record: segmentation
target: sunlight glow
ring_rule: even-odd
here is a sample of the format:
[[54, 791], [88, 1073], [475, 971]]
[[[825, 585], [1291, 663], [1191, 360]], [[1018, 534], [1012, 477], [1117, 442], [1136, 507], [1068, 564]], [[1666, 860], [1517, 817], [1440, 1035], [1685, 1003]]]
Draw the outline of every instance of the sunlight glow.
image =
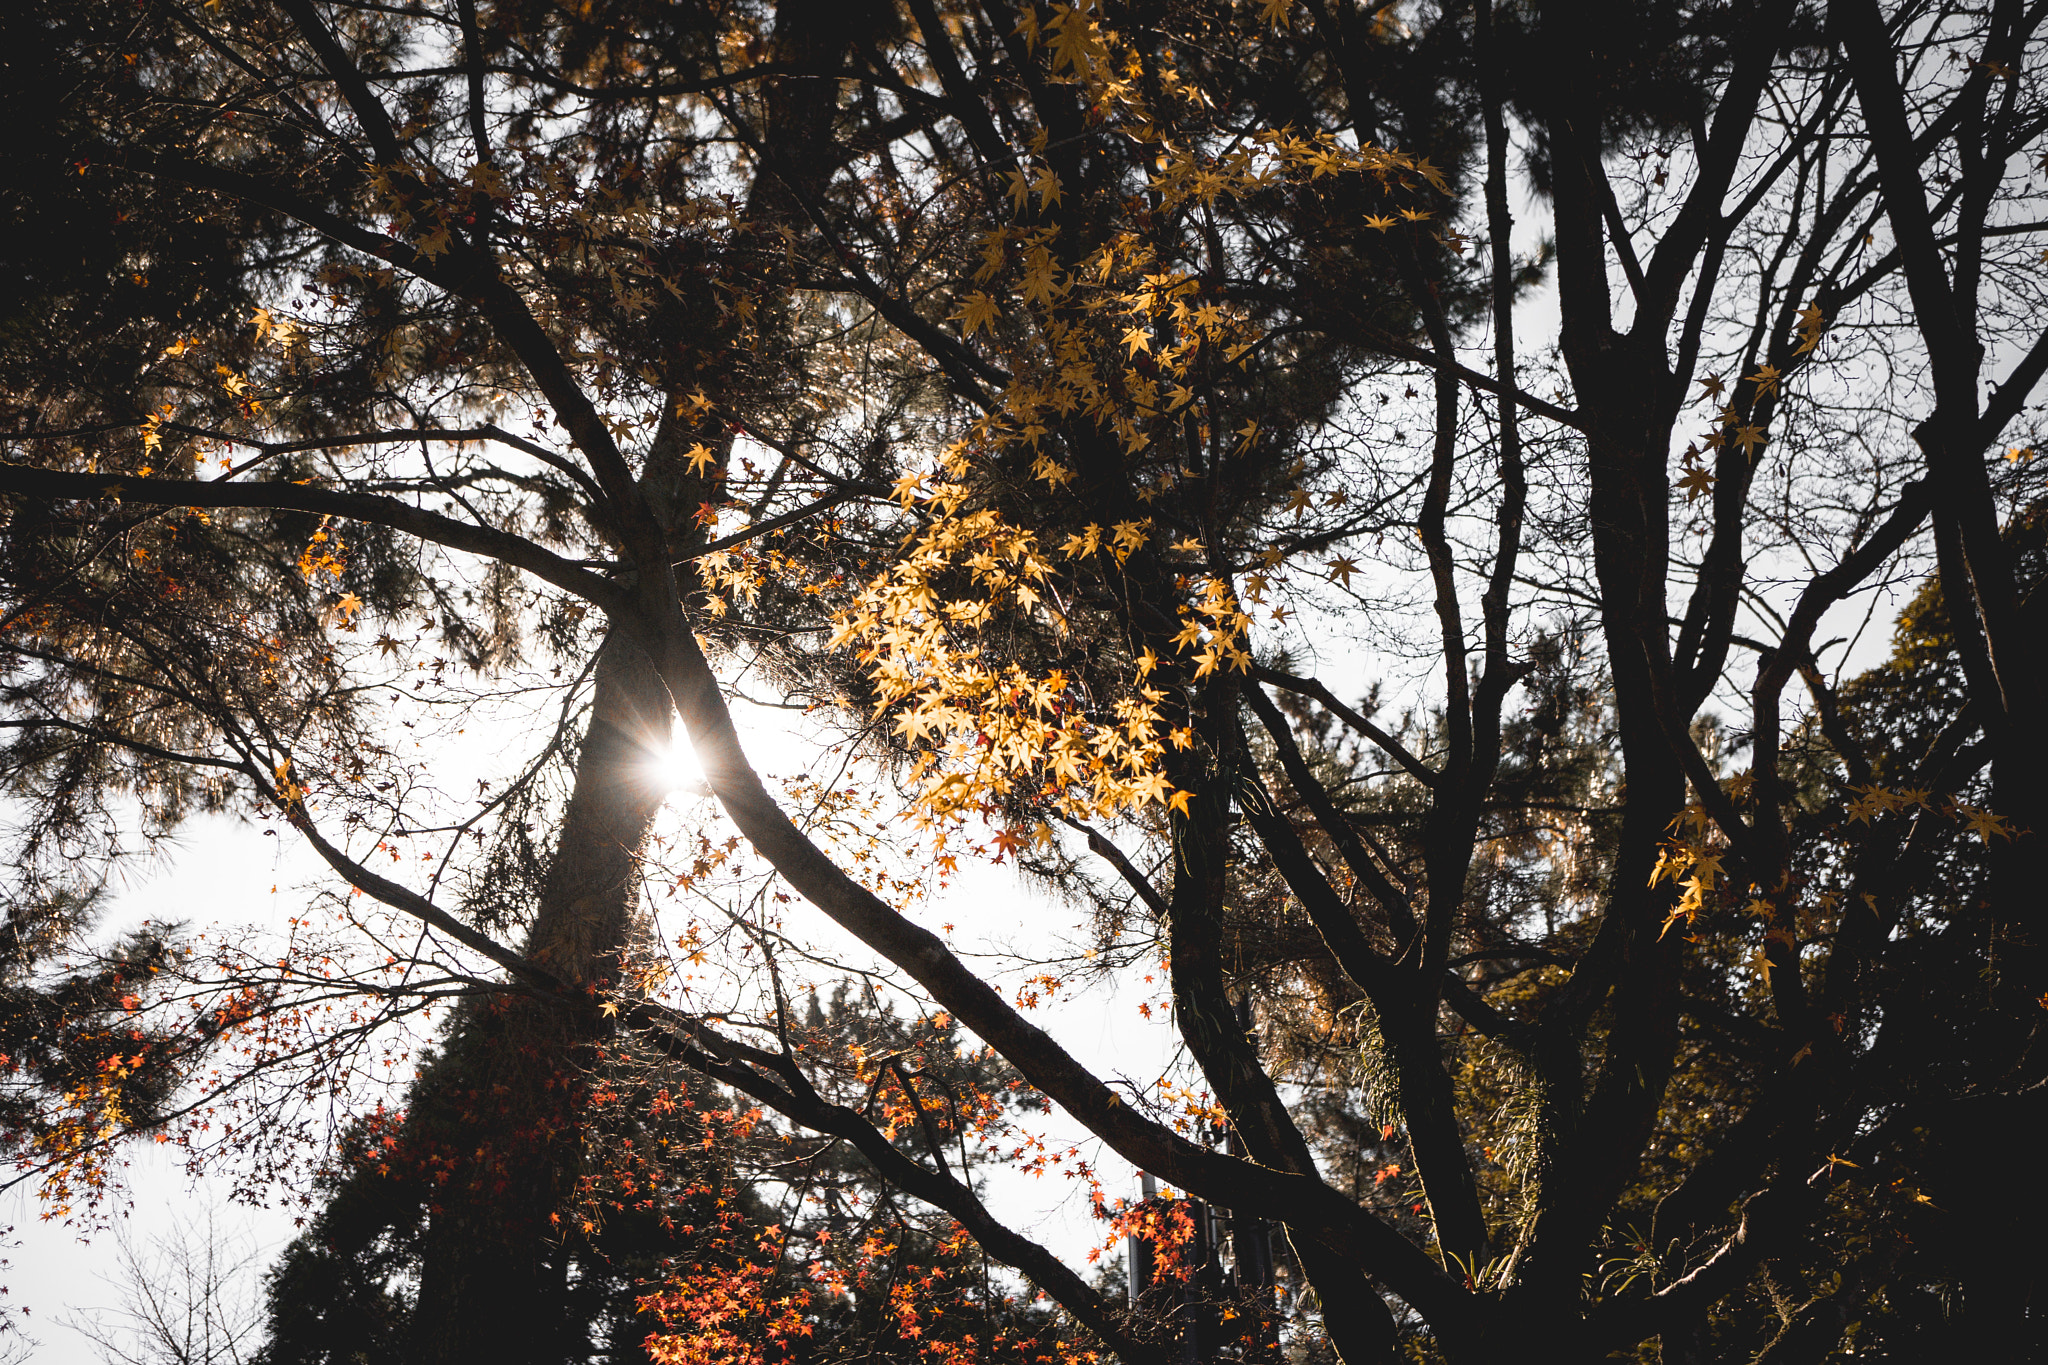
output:
[[679, 731], [674, 738], [666, 755], [652, 759], [657, 779], [670, 799], [708, 796], [709, 787], [692, 745]]

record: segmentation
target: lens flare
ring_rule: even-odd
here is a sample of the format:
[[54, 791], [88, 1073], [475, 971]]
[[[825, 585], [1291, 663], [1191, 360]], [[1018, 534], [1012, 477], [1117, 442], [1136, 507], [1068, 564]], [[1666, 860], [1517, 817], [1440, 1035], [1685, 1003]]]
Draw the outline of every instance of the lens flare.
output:
[[671, 799], [709, 796], [710, 789], [692, 746], [685, 737], [678, 735], [672, 742], [666, 754], [653, 759], [656, 779]]

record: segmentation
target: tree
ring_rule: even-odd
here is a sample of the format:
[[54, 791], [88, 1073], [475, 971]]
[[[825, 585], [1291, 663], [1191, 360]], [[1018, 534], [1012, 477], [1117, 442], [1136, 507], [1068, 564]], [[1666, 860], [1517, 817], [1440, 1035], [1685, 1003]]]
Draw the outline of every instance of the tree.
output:
[[[1205, 1201], [1276, 1220], [1317, 1307], [1311, 1334], [1341, 1358], [1497, 1359], [1538, 1332], [1562, 1354], [1822, 1356], [1854, 1325], [1890, 1349], [2037, 1337], [2039, 1271], [1980, 1250], [2041, 1200], [2035, 1179], [1931, 1193], [1946, 1160], [2039, 1117], [2035, 682], [2014, 659], [2040, 601], [2015, 531], [2039, 495], [2023, 425], [2048, 352], [2037, 309], [2038, 16], [2016, 5], [1266, 6], [486, 7], [279, 4], [151, 5], [139, 30], [36, 9], [35, 32], [83, 92], [58, 102], [73, 163], [171, 218], [232, 205], [230, 241], [204, 262], [264, 309], [241, 333], [212, 311], [122, 386], [11, 378], [7, 616], [15, 779], [67, 834], [120, 791], [196, 790], [272, 813], [352, 887], [452, 945], [438, 989], [476, 998], [443, 1063], [453, 1080], [510, 1057], [492, 1019], [531, 1042], [506, 1093], [565, 1099], [619, 1039], [858, 1150], [883, 1182], [942, 1211], [1123, 1360], [1164, 1358], [1163, 1336], [989, 1210], [963, 1160], [893, 1141], [905, 1116], [990, 1135], [1005, 1121], [940, 1080], [836, 1055], [792, 1024], [791, 893], [873, 954], [895, 989], [970, 1031], [1107, 1149]], [[1021, 999], [1157, 961], [1197, 1083], [1134, 1095], [1108, 1083], [905, 907], [906, 820], [880, 855], [835, 782], [776, 798], [748, 761], [724, 689], [747, 667], [873, 728], [851, 739], [895, 777], [937, 877], [978, 846], [1099, 904], [1098, 966], [1036, 966]], [[554, 815], [533, 780], [429, 816], [373, 692], [516, 699], [549, 654], [599, 692], [557, 853], [540, 875], [531, 823]], [[773, 875], [682, 935], [668, 984], [627, 932], [636, 883], [661, 885], [652, 796], [601, 785], [663, 739], [672, 703], [733, 833], [670, 846], [678, 891]], [[1887, 714], [1881, 681], [1838, 689], [1823, 623], [1918, 571], [1930, 542], [1956, 679]], [[451, 1216], [446, 1306], [413, 1317], [440, 1332], [552, 1264], [532, 1234], [576, 1159], [550, 1147], [519, 1167], [508, 1252]], [[143, 1114], [46, 1066], [30, 1076], [70, 1108], [18, 1128], [61, 1171]], [[122, 1009], [165, 1073], [321, 985], [286, 970], [187, 1046], [154, 991]], [[402, 603], [425, 598], [451, 652], [408, 689]], [[432, 828], [450, 843], [413, 882], [370, 866]], [[1555, 348], [1527, 345], [1519, 292], [1553, 284]], [[1548, 217], [1536, 259], [1515, 249], [1513, 192], [1526, 183]], [[517, 949], [501, 872], [525, 858], [537, 908]], [[1404, 723], [1345, 700], [1377, 675], [1416, 697]], [[353, 982], [382, 1001], [418, 1000], [408, 960]], [[715, 1003], [689, 969], [719, 950], [734, 978]], [[1907, 1304], [1909, 1283], [1962, 1304], [1943, 1324]], [[195, 475], [227, 445], [256, 452], [232, 478]], [[66, 1010], [97, 1040], [118, 995]], [[597, 801], [618, 806], [594, 842], [574, 831]], [[113, 252], [76, 277], [119, 294]], [[1898, 732], [1934, 736], [1916, 756], [1872, 747]], [[1370, 659], [1365, 679], [1313, 664], [1351, 651]], [[22, 304], [46, 319], [82, 284]]]
[[107, 1365], [240, 1365], [254, 1358], [260, 1325], [251, 1274], [258, 1255], [245, 1238], [231, 1238], [210, 1219], [200, 1226], [181, 1226], [140, 1246], [125, 1228], [115, 1234], [116, 1272], [104, 1279], [122, 1293], [120, 1306], [71, 1317], [66, 1326], [87, 1338]]
[[[904, 1205], [863, 1159], [834, 1142], [789, 1132], [696, 1078], [614, 1056], [596, 1073], [578, 1122], [586, 1150], [563, 1175], [580, 1177], [582, 1188], [557, 1206], [577, 1227], [541, 1238], [498, 1225], [480, 1230], [508, 1246], [530, 1245], [565, 1271], [556, 1299], [537, 1308], [494, 1294], [494, 1306], [550, 1340], [520, 1348], [535, 1357], [559, 1360], [644, 1360], [651, 1330], [667, 1323], [700, 1339], [693, 1348], [704, 1355], [771, 1343], [789, 1360], [916, 1359], [936, 1344], [973, 1333], [985, 1359], [1030, 1359], [1052, 1332], [1049, 1314], [1035, 1304], [1005, 1302], [990, 1271], [956, 1229]], [[269, 1365], [336, 1365], [416, 1356], [420, 1316], [436, 1310], [417, 1288], [437, 1268], [428, 1232], [439, 1208], [459, 1196], [450, 1177], [470, 1171], [454, 1142], [505, 1141], [518, 1125], [440, 1112], [457, 1104], [487, 1106], [489, 1098], [448, 1085], [444, 1061], [424, 1072], [406, 1116], [382, 1115], [351, 1133], [339, 1172], [327, 1178], [319, 1212], [268, 1278], [269, 1337], [258, 1359]], [[820, 1056], [885, 1055], [959, 1091], [1001, 1095], [1013, 1077], [990, 1055], [963, 1056], [957, 1026], [927, 1027], [857, 1003], [845, 982], [824, 1002], [813, 996], [801, 1020], [812, 1049]], [[905, 1128], [896, 1141], [902, 1151], [928, 1153], [935, 1119]]]

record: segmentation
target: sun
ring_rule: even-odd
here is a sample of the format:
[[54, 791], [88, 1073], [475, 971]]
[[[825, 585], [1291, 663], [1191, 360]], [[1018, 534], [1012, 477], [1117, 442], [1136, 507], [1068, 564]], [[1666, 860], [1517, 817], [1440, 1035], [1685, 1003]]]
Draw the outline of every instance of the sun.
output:
[[710, 788], [689, 739], [678, 733], [671, 742], [666, 753], [656, 755], [650, 760], [655, 779], [670, 799], [707, 796]]

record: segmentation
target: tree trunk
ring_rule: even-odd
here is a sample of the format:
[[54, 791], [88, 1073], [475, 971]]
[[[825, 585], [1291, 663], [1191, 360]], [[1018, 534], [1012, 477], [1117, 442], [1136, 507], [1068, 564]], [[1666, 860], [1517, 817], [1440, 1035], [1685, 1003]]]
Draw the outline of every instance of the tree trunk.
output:
[[[413, 1316], [409, 1358], [420, 1365], [487, 1360], [508, 1365], [579, 1359], [589, 1344], [564, 1339], [580, 1326], [564, 1304], [569, 1253], [580, 1234], [565, 1211], [579, 1173], [585, 1077], [605, 1030], [600, 1013], [509, 993], [465, 1010], [452, 1029], [445, 1053], [420, 1081], [407, 1136], [437, 1189], [423, 1243], [421, 1282]], [[636, 647], [615, 634], [598, 656], [593, 715], [581, 751], [557, 849], [530, 933], [527, 955], [571, 984], [600, 989], [612, 979], [631, 924], [639, 886], [639, 854], [664, 792], [652, 760], [669, 742], [669, 699], [653, 669]]]
[[[412, 1322], [411, 1361], [418, 1365], [490, 1360], [496, 1365], [530, 1365], [584, 1358], [590, 1347], [566, 1301], [570, 1253], [581, 1234], [566, 1209], [579, 1174], [584, 1076], [605, 1030], [600, 1015], [510, 995], [459, 1020], [442, 1061], [418, 1089], [437, 1111], [413, 1119], [447, 1135], [451, 1170], [423, 1241], [421, 1284]], [[651, 662], [617, 633], [599, 655], [594, 706], [556, 854], [526, 947], [529, 957], [572, 985], [600, 986], [609, 979], [630, 930], [638, 887], [638, 855], [664, 793], [646, 759], [668, 749], [673, 715], [670, 697]], [[772, 152], [752, 186], [746, 216], [757, 224], [805, 223], [805, 201], [821, 193], [836, 163], [831, 133], [839, 95], [831, 80], [783, 79], [768, 81], [761, 133]], [[714, 427], [696, 431], [669, 400], [640, 477], [679, 561], [706, 541], [695, 511], [718, 498], [731, 439]], [[797, 65], [830, 66], [874, 17], [862, 5], [786, 0], [778, 6], [770, 40], [778, 56]], [[689, 467], [684, 449], [701, 437], [718, 459], [709, 472]]]

